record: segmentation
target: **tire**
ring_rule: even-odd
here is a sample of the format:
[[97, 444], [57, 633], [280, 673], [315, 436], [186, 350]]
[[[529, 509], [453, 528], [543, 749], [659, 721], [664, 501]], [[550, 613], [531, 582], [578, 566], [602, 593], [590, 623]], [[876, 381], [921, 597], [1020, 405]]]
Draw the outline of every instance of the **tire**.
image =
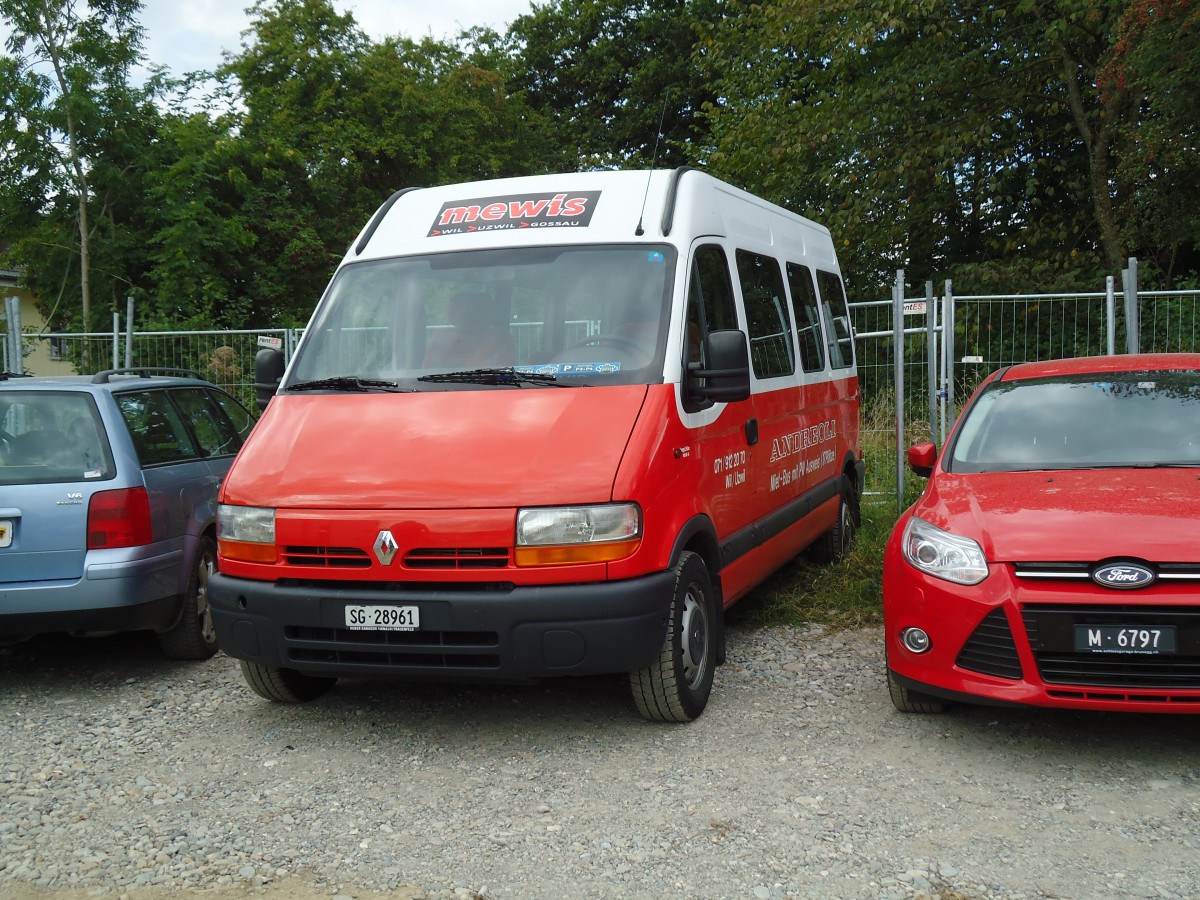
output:
[[161, 648], [168, 658], [180, 660], [201, 660], [211, 658], [218, 648], [209, 600], [208, 587], [210, 576], [216, 569], [216, 543], [211, 537], [201, 536], [182, 604], [179, 620], [171, 629], [158, 635]]
[[894, 706], [898, 711], [906, 713], [937, 714], [944, 713], [951, 704], [927, 694], [912, 690], [899, 683], [889, 668], [887, 678], [890, 697]]
[[839, 495], [837, 518], [832, 528], [820, 537], [809, 549], [808, 555], [811, 560], [820, 564], [838, 564], [848, 555], [853, 544], [855, 529], [855, 511], [847, 497], [846, 488]]
[[637, 711], [648, 720], [661, 722], [689, 722], [700, 716], [704, 710], [711, 692], [718, 655], [719, 625], [715, 591], [706, 565], [699, 555], [685, 550], [676, 566], [676, 578], [666, 635], [657, 660], [645, 668], [630, 674], [630, 685]]
[[337, 679], [332, 677], [310, 675], [291, 669], [260, 665], [243, 660], [240, 664], [243, 677], [250, 688], [258, 695], [268, 700], [284, 703], [303, 703], [316, 699], [332, 688]]

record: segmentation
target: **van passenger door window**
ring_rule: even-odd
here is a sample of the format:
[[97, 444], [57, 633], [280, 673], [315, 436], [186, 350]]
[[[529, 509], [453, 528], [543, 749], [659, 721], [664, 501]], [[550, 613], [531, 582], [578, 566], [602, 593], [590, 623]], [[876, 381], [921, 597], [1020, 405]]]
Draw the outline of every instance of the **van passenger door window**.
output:
[[782, 272], [775, 258], [739, 249], [736, 254], [737, 267], [748, 321], [751, 361], [756, 376], [761, 379], [789, 375], [795, 371], [793, 347], [789, 320], [785, 307], [785, 293]]
[[788, 262], [786, 269], [791, 294], [793, 314], [796, 324], [801, 365], [805, 372], [816, 372], [824, 369], [824, 337], [821, 325], [819, 305], [809, 267]]
[[829, 356], [833, 368], [847, 368], [854, 365], [853, 335], [849, 317], [847, 302], [841, 278], [835, 273], [818, 270], [817, 277], [824, 313], [827, 319]]
[[704, 364], [704, 339], [710, 331], [738, 328], [728, 264], [723, 248], [713, 245], [698, 247], [693, 259], [688, 289], [687, 332], [685, 347], [685, 362]]

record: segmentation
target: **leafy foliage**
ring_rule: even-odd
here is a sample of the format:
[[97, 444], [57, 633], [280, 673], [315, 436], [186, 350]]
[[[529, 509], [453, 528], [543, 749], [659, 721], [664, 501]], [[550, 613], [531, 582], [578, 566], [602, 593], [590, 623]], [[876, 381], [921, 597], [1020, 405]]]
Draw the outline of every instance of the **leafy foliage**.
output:
[[514, 80], [528, 93], [530, 106], [552, 121], [550, 171], [613, 167], [673, 166], [688, 163], [707, 142], [707, 124], [699, 112], [714, 98], [702, 67], [689, 51], [695, 45], [699, 28], [719, 20], [723, 4], [717, 0], [552, 0], [513, 22], [509, 36], [512, 47]]
[[844, 261], [857, 284], [887, 284], [887, 273], [904, 267], [914, 283], [945, 275], [987, 288], [1001, 282], [1047, 291], [1118, 270], [1127, 255], [1159, 255], [1125, 220], [1129, 197], [1159, 193], [1130, 155], [1147, 113], [1162, 103], [1165, 94], [1144, 78], [1141, 89], [1098, 90], [1097, 79], [1116, 53], [1125, 3], [1013, 1], [983, 6], [957, 3], [838, 0], [828, 3], [782, 0], [748, 5], [707, 33], [701, 50], [713, 68], [719, 101], [709, 109], [715, 141], [709, 164], [720, 173], [828, 223], [843, 241]]
[[0, 0], [0, 17], [11, 35], [0, 58], [0, 264], [19, 268], [56, 329], [83, 327], [86, 315], [136, 296], [141, 326], [284, 326], [304, 322], [341, 254], [379, 203], [398, 188], [538, 172], [610, 167], [697, 165], [831, 226], [853, 295], [881, 296], [899, 267], [913, 284], [951, 277], [959, 290], [1052, 290], [1096, 283], [1137, 255], [1144, 280], [1165, 288], [1200, 281], [1200, 170], [1195, 166], [1200, 75], [1200, 7], [1192, 0], [1008, 0], [982, 6], [935, 0], [547, 0], [514, 21], [507, 35], [476, 28], [449, 42], [396, 36], [374, 42], [330, 0], [256, 0], [242, 45], [215, 70], [172, 82], [161, 72], [137, 86], [129, 74], [142, 57], [138, 0]]
[[[135, 148], [152, 121], [147, 115], [148, 92], [129, 87], [128, 69], [140, 56], [141, 31], [134, 18], [141, 7], [138, 0], [112, 0], [81, 11], [76, 0], [0, 0], [0, 15], [10, 29], [0, 67], [0, 147], [0, 184], [5, 202], [0, 203], [0, 236], [8, 241], [17, 260], [48, 257], [52, 264], [27, 272], [30, 283], [50, 297], [80, 297], [63, 308], [63, 321], [88, 327], [90, 323], [93, 272], [101, 295], [122, 295], [130, 240], [120, 221], [122, 208], [137, 201], [137, 176], [141, 160]], [[93, 237], [107, 237], [97, 258], [92, 260]]]

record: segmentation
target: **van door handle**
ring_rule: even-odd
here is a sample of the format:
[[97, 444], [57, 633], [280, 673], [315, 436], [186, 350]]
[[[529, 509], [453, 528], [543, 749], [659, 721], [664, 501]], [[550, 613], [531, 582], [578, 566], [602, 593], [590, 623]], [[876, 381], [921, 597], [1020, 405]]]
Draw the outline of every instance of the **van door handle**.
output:
[[751, 418], [745, 424], [745, 435], [748, 446], [753, 446], [757, 444], [759, 440], [759, 424], [757, 418]]

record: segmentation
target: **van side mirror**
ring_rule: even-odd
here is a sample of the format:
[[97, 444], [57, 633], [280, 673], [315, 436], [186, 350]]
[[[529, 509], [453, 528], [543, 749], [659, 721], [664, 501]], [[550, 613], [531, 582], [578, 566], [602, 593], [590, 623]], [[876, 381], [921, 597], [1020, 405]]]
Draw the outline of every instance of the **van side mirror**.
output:
[[255, 358], [255, 396], [256, 404], [261, 411], [265, 410], [270, 400], [277, 390], [281, 381], [284, 371], [284, 360], [282, 350], [265, 348], [258, 351]]
[[728, 329], [711, 331], [705, 339], [705, 357], [707, 365], [693, 363], [688, 366], [689, 384], [693, 397], [718, 402], [736, 402], [747, 399], [750, 395], [749, 345], [745, 334], [739, 330]]
[[918, 476], [927, 478], [931, 476], [937, 457], [937, 449], [935, 444], [931, 442], [922, 442], [910, 447], [907, 452], [907, 458], [910, 469]]

